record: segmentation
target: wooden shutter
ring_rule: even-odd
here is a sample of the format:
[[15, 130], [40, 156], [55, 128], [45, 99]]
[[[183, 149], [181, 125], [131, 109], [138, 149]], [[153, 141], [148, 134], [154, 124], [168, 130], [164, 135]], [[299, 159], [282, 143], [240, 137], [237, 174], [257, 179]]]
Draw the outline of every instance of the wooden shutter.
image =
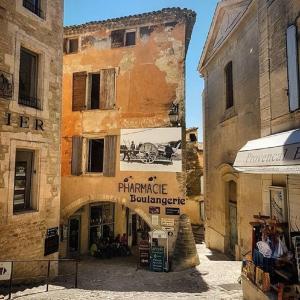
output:
[[113, 109], [115, 106], [115, 69], [113, 68], [109, 69], [101, 70], [100, 77], [100, 109]]
[[115, 176], [116, 162], [116, 158], [117, 152], [116, 154], [117, 148], [116, 150], [117, 144], [117, 136], [107, 136], [105, 137], [104, 154], [104, 168], [103, 175], [109, 177], [113, 177]]
[[288, 73], [288, 77], [289, 99], [289, 103], [290, 111], [294, 111], [298, 109], [299, 107], [299, 75], [298, 56], [297, 33], [297, 29], [295, 25], [291, 25], [287, 30], [287, 53]]
[[72, 139], [72, 154], [71, 173], [73, 175], [78, 176], [82, 174], [82, 150], [83, 138], [80, 136], [73, 136]]
[[85, 109], [86, 107], [85, 103], [86, 93], [86, 82], [87, 74], [88, 73], [84, 72], [73, 73], [73, 90], [72, 109], [74, 111], [80, 111]]

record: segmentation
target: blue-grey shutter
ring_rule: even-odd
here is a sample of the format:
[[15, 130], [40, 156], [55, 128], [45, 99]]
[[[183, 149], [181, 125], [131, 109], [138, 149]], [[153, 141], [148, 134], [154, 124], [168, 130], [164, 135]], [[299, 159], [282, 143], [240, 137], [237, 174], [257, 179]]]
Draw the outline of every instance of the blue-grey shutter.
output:
[[289, 99], [289, 103], [290, 111], [296, 111], [299, 107], [299, 75], [298, 56], [297, 33], [297, 28], [294, 24], [287, 28], [287, 55], [288, 73], [288, 77]]

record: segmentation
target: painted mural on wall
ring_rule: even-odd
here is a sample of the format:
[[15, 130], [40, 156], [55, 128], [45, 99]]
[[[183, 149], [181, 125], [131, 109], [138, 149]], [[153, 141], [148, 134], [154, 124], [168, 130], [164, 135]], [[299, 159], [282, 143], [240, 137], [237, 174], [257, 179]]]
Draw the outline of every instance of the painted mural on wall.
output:
[[120, 155], [120, 171], [147, 171], [170, 172], [182, 172], [182, 157], [181, 142], [182, 134], [181, 128], [142, 128], [138, 129], [122, 129], [121, 132]]

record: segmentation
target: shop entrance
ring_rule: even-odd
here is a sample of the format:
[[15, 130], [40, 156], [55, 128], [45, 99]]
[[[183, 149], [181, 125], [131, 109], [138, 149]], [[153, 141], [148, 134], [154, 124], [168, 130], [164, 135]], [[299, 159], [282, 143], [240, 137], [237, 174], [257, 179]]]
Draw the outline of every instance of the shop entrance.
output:
[[69, 256], [71, 257], [75, 257], [79, 256], [80, 252], [80, 216], [74, 216], [69, 219], [69, 229], [68, 248]]

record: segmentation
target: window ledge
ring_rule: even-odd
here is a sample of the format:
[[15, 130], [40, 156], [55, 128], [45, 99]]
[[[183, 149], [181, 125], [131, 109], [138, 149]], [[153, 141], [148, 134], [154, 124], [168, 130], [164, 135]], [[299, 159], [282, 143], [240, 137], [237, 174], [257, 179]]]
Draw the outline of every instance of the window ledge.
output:
[[91, 177], [103, 177], [103, 172], [99, 173], [101, 172], [97, 173], [97, 172], [92, 173], [86, 172], [88, 173], [83, 173], [82, 176]]
[[25, 210], [13, 212], [13, 214], [14, 216], [19, 215], [28, 214], [37, 213], [38, 211], [39, 210], [31, 209], [27, 209], [29, 210]]
[[220, 122], [221, 124], [224, 123], [229, 120], [237, 117], [237, 114], [235, 110], [235, 109], [234, 105], [233, 107], [228, 108], [224, 113], [222, 117]]

